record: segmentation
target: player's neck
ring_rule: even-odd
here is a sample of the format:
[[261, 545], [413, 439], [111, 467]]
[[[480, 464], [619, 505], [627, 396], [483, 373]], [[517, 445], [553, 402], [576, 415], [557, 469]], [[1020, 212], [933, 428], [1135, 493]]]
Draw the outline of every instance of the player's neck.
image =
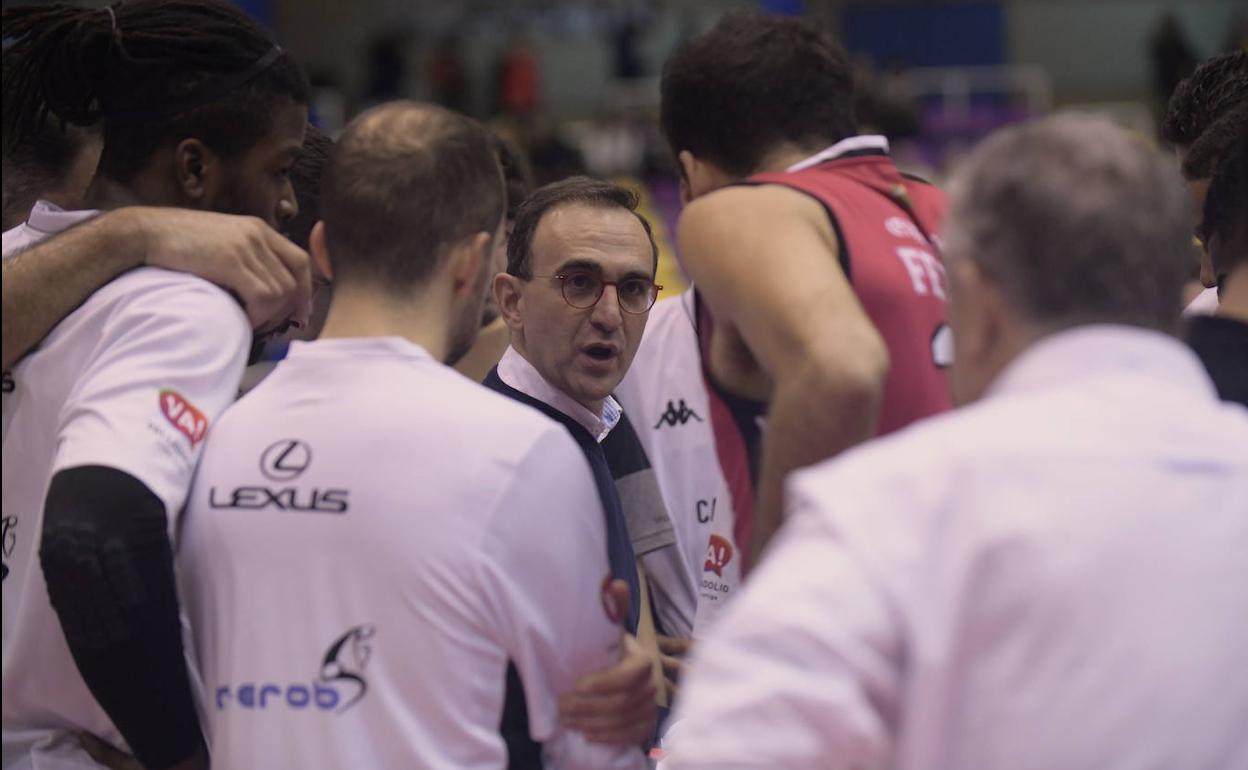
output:
[[788, 143], [784, 143], [774, 148], [766, 154], [754, 174], [773, 173], [784, 172], [792, 166], [823, 150], [825, 146], [815, 147], [801, 147]]
[[1219, 307], [1216, 315], [1248, 323], [1248, 262], [1227, 275], [1222, 284], [1219, 294]]
[[368, 288], [341, 285], [336, 286], [326, 322], [319, 338], [401, 337], [424, 348], [432, 356], [441, 362], [447, 355], [450, 311], [441, 303], [429, 302], [419, 298], [396, 298]]
[[141, 178], [137, 178], [131, 182], [124, 184], [108, 178], [98, 176], [93, 179], [83, 196], [83, 204], [85, 208], [107, 210], [128, 206], [142, 205], [147, 206], [174, 206], [178, 204], [167, 199], [167, 195], [160, 194], [151, 189], [151, 185], [144, 184]]

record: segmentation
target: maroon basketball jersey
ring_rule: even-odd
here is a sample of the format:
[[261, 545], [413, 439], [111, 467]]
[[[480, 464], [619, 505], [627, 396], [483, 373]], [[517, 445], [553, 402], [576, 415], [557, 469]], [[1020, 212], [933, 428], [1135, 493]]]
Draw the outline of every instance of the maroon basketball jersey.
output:
[[939, 253], [939, 231], [947, 204], [944, 193], [928, 184], [903, 177], [889, 156], [880, 150], [832, 158], [795, 171], [757, 175], [747, 181], [756, 184], [778, 184], [801, 191], [820, 201], [827, 210], [838, 237], [840, 261], [859, 300], [887, 346], [891, 363], [885, 386], [879, 426], [881, 436], [917, 420], [952, 408], [946, 369], [952, 359], [952, 340], [946, 321], [947, 284]]

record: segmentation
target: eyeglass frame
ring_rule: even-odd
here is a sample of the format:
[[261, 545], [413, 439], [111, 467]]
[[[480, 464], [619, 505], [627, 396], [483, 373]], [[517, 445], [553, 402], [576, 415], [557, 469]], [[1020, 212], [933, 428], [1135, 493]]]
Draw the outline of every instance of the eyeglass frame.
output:
[[[607, 286], [616, 286], [617, 303], [622, 311], [633, 315], [642, 315], [652, 309], [664, 287], [656, 282], [636, 276], [623, 279], [624, 281], [639, 280], [647, 280], [652, 289], [650, 304], [644, 310], [638, 311], [628, 310], [619, 299], [619, 286], [622, 281], [605, 281], [592, 270], [577, 268], [558, 273], [545, 275], [531, 274], [529, 279], [542, 278], [555, 278], [560, 280], [561, 296], [570, 307], [580, 310], [592, 309], [601, 301]], [[566, 279], [573, 274], [583, 274], [593, 277], [600, 282], [600, 286], [597, 296], [591, 304], [582, 307], [574, 304], [568, 299], [566, 292]]]

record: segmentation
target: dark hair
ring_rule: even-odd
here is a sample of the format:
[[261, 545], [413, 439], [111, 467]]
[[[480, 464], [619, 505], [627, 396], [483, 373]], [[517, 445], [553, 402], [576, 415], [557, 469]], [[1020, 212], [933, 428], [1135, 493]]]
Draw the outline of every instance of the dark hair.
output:
[[[4, 126], [3, 157], [3, 228], [6, 230], [24, 220], [37, 199], [62, 186], [87, 144], [99, 139], [98, 127], [79, 127], [53, 120], [47, 122], [22, 142], [8, 142], [8, 125]], [[16, 111], [13, 73], [17, 65], [17, 55], [7, 49], [3, 54], [3, 112], [6, 116]]]
[[1200, 230], [1207, 247], [1215, 237], [1219, 239], [1219, 249], [1209, 248], [1215, 275], [1220, 276], [1248, 261], [1248, 127], [1244, 127], [1222, 156], [1213, 174], [1204, 207]]
[[636, 192], [611, 183], [582, 176], [577, 176], [546, 185], [533, 192], [519, 208], [507, 248], [507, 273], [525, 280], [532, 278], [532, 242], [541, 220], [548, 211], [562, 205], [577, 204], [603, 208], [620, 207], [632, 213], [643, 226], [651, 246], [653, 257], [652, 275], [657, 269], [658, 252], [649, 222], [637, 210], [640, 198]]
[[1181, 81], [1170, 96], [1161, 129], [1163, 138], [1173, 146], [1189, 148], [1218, 118], [1236, 105], [1248, 100], [1248, 53], [1236, 51], [1207, 59], [1187, 78]]
[[421, 285], [434, 272], [449, 249], [477, 232], [494, 233], [503, 218], [506, 195], [490, 132], [471, 118], [433, 105], [400, 101], [377, 106], [354, 119], [340, 137], [326, 167], [321, 185], [322, 219], [336, 284], [359, 279], [401, 294]]
[[534, 184], [532, 171], [527, 160], [513, 142], [496, 133], [492, 137], [500, 165], [503, 173], [507, 196], [507, 206], [506, 217], [508, 221], [514, 221], [520, 205], [533, 190]]
[[766, 154], [784, 142], [814, 151], [856, 133], [851, 67], [843, 50], [831, 37], [804, 20], [751, 13], [733, 13], [724, 17], [714, 28], [682, 45], [666, 62], [661, 81], [661, 127], [674, 155], [685, 150], [733, 175], [743, 177], [757, 171]]
[[301, 69], [254, 20], [225, 0], [130, 0], [106, 8], [82, 9], [63, 4], [5, 9], [3, 15], [4, 34], [15, 39], [12, 48], [21, 58], [13, 74], [14, 110], [4, 109], [4, 144], [21, 143], [39, 132], [49, 113], [69, 123], [85, 126], [102, 120], [104, 144], [100, 165], [101, 174], [125, 183], [140, 171], [159, 147], [193, 136], [227, 159], [241, 155], [270, 131], [273, 101], [284, 98], [303, 105], [308, 102], [308, 87]]
[[308, 124], [300, 153], [291, 168], [290, 177], [298, 205], [299, 213], [284, 226], [289, 239], [306, 250], [312, 228], [321, 216], [320, 189], [323, 172], [334, 144], [332, 139], [314, 126]]
[[1248, 127], [1248, 92], [1246, 90], [1238, 107], [1227, 111], [1217, 117], [1189, 147], [1183, 159], [1182, 172], [1185, 178], [1193, 180], [1210, 178], [1219, 159], [1244, 132]]

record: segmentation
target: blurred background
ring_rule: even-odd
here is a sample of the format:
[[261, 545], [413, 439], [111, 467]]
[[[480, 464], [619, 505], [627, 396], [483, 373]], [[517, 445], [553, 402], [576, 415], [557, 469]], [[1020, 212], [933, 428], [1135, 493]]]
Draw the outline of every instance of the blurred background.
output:
[[478, 117], [516, 142], [529, 158], [539, 184], [579, 172], [622, 180], [640, 190], [665, 247], [661, 282], [676, 290], [682, 284], [667, 242], [680, 206], [673, 162], [657, 131], [658, 77], [669, 53], [683, 40], [712, 26], [721, 15], [736, 8], [805, 16], [835, 33], [855, 62], [862, 132], [886, 134], [903, 169], [940, 183], [970, 144], [996, 127], [1056, 110], [1087, 110], [1106, 113], [1144, 135], [1153, 136], [1168, 94], [1200, 61], [1219, 52], [1248, 45], [1248, 2], [1237, 0], [695, 0], [237, 0], [301, 59], [315, 88], [313, 121], [333, 136], [357, 112], [377, 102], [404, 97], [431, 100]]

